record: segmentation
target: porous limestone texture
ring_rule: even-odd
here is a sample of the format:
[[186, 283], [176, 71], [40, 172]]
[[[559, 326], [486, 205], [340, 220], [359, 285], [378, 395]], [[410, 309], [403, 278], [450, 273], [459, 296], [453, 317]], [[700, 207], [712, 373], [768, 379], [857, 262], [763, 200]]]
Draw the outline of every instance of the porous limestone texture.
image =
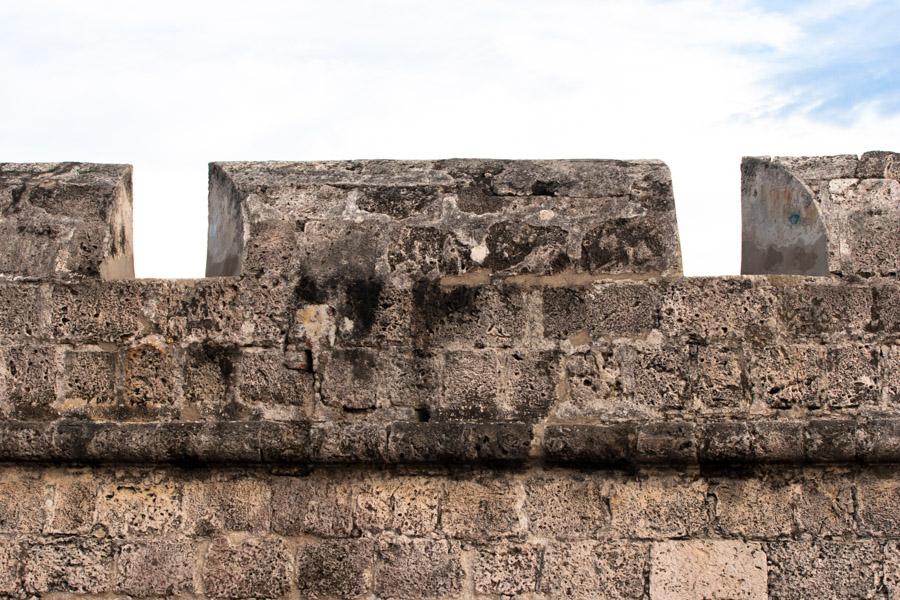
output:
[[793, 157], [745, 158], [743, 164], [743, 250], [742, 273], [752, 274], [769, 273], [823, 275], [896, 276], [900, 270], [900, 154], [888, 152], [867, 152], [859, 159], [855, 155], [797, 158]]
[[[209, 279], [111, 281], [130, 250], [130, 168], [98, 165], [0, 165], [1, 224], [20, 236], [3, 247], [0, 274], [0, 598], [616, 598], [670, 600], [894, 598], [900, 596], [900, 291], [895, 263], [897, 155], [872, 152], [861, 157], [747, 160], [744, 165], [745, 248], [760, 274], [718, 278], [682, 278], [670, 176], [664, 164], [651, 161], [366, 161], [315, 163], [215, 163], [210, 167]], [[128, 235], [85, 246], [63, 231], [109, 231], [121, 223]], [[860, 233], [870, 226], [880, 242], [866, 246]]]

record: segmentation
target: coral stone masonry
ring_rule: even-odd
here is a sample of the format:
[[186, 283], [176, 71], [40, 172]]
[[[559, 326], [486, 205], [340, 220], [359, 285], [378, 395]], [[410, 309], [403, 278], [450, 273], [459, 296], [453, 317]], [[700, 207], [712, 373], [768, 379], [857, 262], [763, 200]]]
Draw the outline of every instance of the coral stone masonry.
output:
[[486, 160], [212, 163], [207, 278], [198, 281], [133, 279], [130, 166], [73, 164], [0, 164], [0, 598], [526, 598], [595, 598], [661, 600], [900, 598], [900, 154], [873, 152], [861, 156], [747, 158], [743, 165], [743, 273], [735, 277], [683, 278], [670, 173], [661, 161], [518, 161]]

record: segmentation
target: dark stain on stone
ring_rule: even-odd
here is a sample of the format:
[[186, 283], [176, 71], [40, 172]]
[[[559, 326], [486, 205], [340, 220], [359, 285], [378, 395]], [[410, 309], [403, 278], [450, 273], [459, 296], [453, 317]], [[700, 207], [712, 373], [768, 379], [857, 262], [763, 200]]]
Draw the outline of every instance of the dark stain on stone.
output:
[[556, 196], [560, 187], [559, 182], [553, 181], [536, 180], [532, 186], [531, 193], [536, 196]]
[[370, 278], [353, 280], [345, 287], [347, 308], [353, 316], [354, 328], [364, 335], [370, 331], [375, 321], [384, 284], [381, 280]]
[[569, 260], [564, 248], [568, 232], [558, 227], [537, 227], [522, 223], [498, 222], [489, 228], [487, 238], [488, 253], [483, 266], [495, 270], [501, 270], [513, 267], [525, 260], [534, 250], [549, 248], [552, 252], [549, 258], [549, 264], [544, 265], [544, 271], [560, 270], [569, 264]]

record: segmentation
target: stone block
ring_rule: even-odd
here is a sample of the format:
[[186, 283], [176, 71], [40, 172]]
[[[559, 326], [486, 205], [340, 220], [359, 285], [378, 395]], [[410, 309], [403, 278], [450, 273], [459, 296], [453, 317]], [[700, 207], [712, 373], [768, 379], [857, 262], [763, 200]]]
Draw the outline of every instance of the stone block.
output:
[[878, 151], [870, 151], [861, 155], [855, 176], [861, 179], [878, 179], [887, 178], [900, 179], [900, 155], [894, 152]]
[[888, 334], [900, 334], [900, 284], [886, 280], [873, 286], [873, 329]]
[[248, 316], [242, 309], [249, 291], [242, 281], [230, 279], [167, 280], [156, 282], [148, 298], [148, 308], [162, 334], [173, 340], [189, 343], [202, 343], [228, 346], [240, 340], [241, 329]]
[[118, 353], [97, 349], [66, 351], [63, 358], [64, 390], [62, 410], [67, 413], [94, 415], [109, 415], [120, 399], [117, 383], [121, 367], [121, 361]]
[[396, 422], [390, 425], [385, 459], [390, 463], [457, 463], [461, 461], [480, 461], [496, 463], [520, 463], [528, 457], [533, 434], [531, 426], [523, 423], [484, 423], [428, 422], [416, 423]]
[[184, 593], [189, 594], [194, 592], [193, 577], [194, 553], [191, 544], [187, 540], [164, 539], [156, 539], [140, 542], [126, 543], [119, 547], [116, 559], [117, 566], [116, 585], [118, 591], [136, 597], [164, 596], [168, 597]]
[[152, 321], [149, 306], [150, 300], [160, 283], [144, 280], [104, 282], [86, 280], [78, 283], [55, 283], [50, 286], [50, 321], [54, 340], [81, 343], [117, 343], [142, 337], [154, 333], [159, 329], [159, 324]]
[[891, 276], [900, 272], [900, 253], [895, 242], [900, 232], [898, 224], [900, 193], [900, 182], [896, 179], [870, 179], [864, 180], [849, 179], [831, 181], [829, 187], [829, 201], [825, 206], [825, 212], [835, 224], [832, 228], [833, 242], [839, 249], [841, 271], [845, 274], [858, 274], [864, 276]]
[[759, 544], [736, 541], [719, 541], [693, 540], [654, 543], [651, 548], [650, 585], [650, 600], [693, 600], [699, 598], [711, 600], [764, 600], [768, 599], [766, 555]]
[[20, 571], [21, 567], [21, 549], [19, 544], [10, 539], [3, 539], [0, 543], [0, 593], [12, 598], [21, 590], [22, 586]]
[[[444, 161], [364, 161], [320, 163], [215, 163], [211, 167], [209, 275], [288, 274], [299, 269], [298, 254], [307, 256], [302, 267], [321, 283], [355, 277], [374, 280], [375, 273], [387, 272], [394, 281], [453, 274], [481, 266], [499, 273], [549, 273], [578, 262], [578, 268], [600, 273], [681, 272], [670, 175], [664, 164], [652, 161], [504, 161], [448, 160]], [[354, 220], [337, 217], [352, 213]]]
[[556, 418], [569, 419], [584, 417], [612, 417], [629, 413], [618, 386], [618, 370], [612, 359], [612, 352], [608, 348], [596, 347], [586, 353], [568, 356], [561, 358], [564, 382], [560, 389], [559, 396], [552, 409], [552, 413]]
[[681, 411], [690, 405], [690, 383], [694, 366], [692, 362], [692, 347], [685, 343], [651, 338], [650, 340], [618, 343], [613, 347], [613, 361], [618, 369], [618, 383], [624, 402], [615, 410], [619, 415], [633, 417], [649, 417], [672, 411]]
[[520, 499], [519, 491], [511, 482], [500, 477], [487, 475], [470, 480], [448, 481], [446, 502], [442, 505], [441, 520], [443, 530], [448, 536], [458, 539], [480, 541], [521, 535], [523, 529], [518, 510]]
[[753, 401], [775, 409], [789, 409], [795, 407], [820, 407], [822, 402], [822, 385], [821, 376], [824, 371], [828, 352], [826, 347], [818, 344], [793, 344], [781, 346], [765, 346], [748, 348], [748, 375]]
[[459, 351], [447, 353], [444, 357], [444, 382], [443, 393], [438, 404], [431, 409], [432, 417], [436, 420], [462, 420], [466, 421], [489, 420], [497, 420], [499, 416], [498, 398], [501, 374], [501, 362], [497, 352], [490, 350], [482, 351]]
[[350, 537], [353, 530], [353, 507], [352, 484], [348, 481], [330, 479], [326, 473], [314, 473], [308, 476], [296, 477], [277, 477], [272, 480], [272, 531], [282, 535], [308, 534], [323, 537]]
[[548, 471], [542, 474], [527, 478], [524, 484], [525, 498], [523, 507], [531, 534], [540, 537], [564, 539], [597, 539], [610, 529], [610, 510], [609, 499], [603, 480], [596, 476], [565, 471]]
[[81, 163], [6, 164], [0, 165], [0, 210], [3, 214], [0, 229], [4, 229], [0, 271], [6, 275], [36, 277], [99, 277], [117, 279], [133, 277], [131, 167], [127, 165], [108, 165]]
[[216, 532], [242, 531], [263, 532], [269, 530], [271, 492], [265, 482], [250, 477], [228, 478], [213, 477], [206, 479], [196, 479], [183, 483], [183, 507], [185, 524], [198, 534], [205, 535]]
[[597, 283], [585, 288], [569, 287], [547, 287], [542, 291], [544, 336], [551, 339], [569, 339], [582, 332], [594, 339], [625, 335], [636, 335], [658, 328], [662, 286], [654, 281], [641, 282], [607, 282]]
[[828, 600], [875, 597], [880, 586], [883, 570], [881, 544], [873, 540], [843, 541], [789, 541], [765, 544], [768, 565], [770, 597], [782, 598], [786, 600], [798, 600], [812, 597]]
[[476, 548], [473, 564], [473, 575], [476, 594], [498, 594], [504, 596], [520, 595], [535, 592], [543, 553], [543, 546], [528, 544], [505, 544], [487, 546], [480, 546]]
[[236, 419], [244, 416], [234, 397], [235, 364], [238, 359], [238, 350], [233, 346], [225, 346], [203, 343], [194, 343], [187, 346], [180, 354], [178, 358], [181, 364], [184, 405], [181, 412], [181, 419]]
[[375, 594], [379, 597], [406, 599], [453, 596], [459, 595], [462, 591], [465, 576], [462, 564], [462, 552], [458, 542], [441, 539], [411, 539], [400, 536], [395, 538], [384, 538], [379, 541], [376, 555], [375, 580]]
[[791, 335], [818, 338], [835, 334], [860, 335], [869, 327], [872, 318], [873, 296], [871, 287], [837, 282], [818, 282], [782, 286], [777, 288], [780, 304], [779, 315], [787, 330]]
[[747, 377], [745, 358], [743, 348], [737, 344], [721, 344], [707, 345], [701, 344], [689, 349], [692, 354], [693, 372], [690, 383], [693, 397], [707, 412], [735, 413], [745, 411], [749, 405], [749, 391], [744, 388]]
[[174, 349], [170, 346], [157, 343], [145, 343], [128, 348], [124, 354], [124, 379], [122, 415], [139, 420], [153, 420], [170, 418], [176, 415], [179, 371]]
[[787, 477], [767, 477], [762, 473], [754, 472], [744, 476], [736, 475], [725, 478], [709, 490], [715, 499], [716, 516], [718, 524], [727, 535], [739, 536], [743, 539], [771, 539], [789, 536], [795, 531], [795, 509], [802, 492], [801, 485]]
[[91, 531], [94, 523], [94, 510], [98, 498], [99, 478], [88, 473], [82, 474], [73, 473], [58, 476], [52, 480], [52, 507], [45, 530], [52, 534], [86, 534]]
[[52, 346], [17, 346], [0, 349], [3, 362], [0, 366], [0, 389], [4, 389], [5, 397], [0, 402], [0, 411], [20, 420], [50, 420], [57, 415], [56, 404], [56, 381], [59, 374], [56, 348]]
[[500, 358], [500, 384], [497, 416], [502, 420], [533, 422], [543, 420], [546, 416], [556, 398], [556, 391], [559, 380], [559, 359], [557, 353], [549, 351], [519, 351], [502, 354]]
[[659, 328], [667, 337], [689, 337], [708, 342], [738, 340], [760, 341], [769, 339], [779, 334], [778, 307], [778, 298], [773, 287], [765, 279], [745, 277], [702, 277], [680, 279], [666, 282], [663, 288], [660, 306]]
[[652, 539], [695, 536], [706, 530], [709, 525], [709, 517], [706, 498], [709, 487], [705, 481], [681, 474], [658, 473], [627, 478], [611, 486], [609, 501], [613, 531], [624, 538], [647, 538]]
[[545, 425], [543, 442], [545, 457], [549, 463], [600, 466], [632, 466], [636, 458], [637, 428], [634, 423], [618, 423], [606, 425]]
[[279, 350], [243, 349], [238, 360], [236, 375], [239, 396], [241, 403], [258, 412], [264, 417], [286, 420], [306, 415], [310, 409], [315, 392], [313, 375], [310, 371], [293, 368], [287, 363], [285, 354]]
[[350, 599], [360, 597], [371, 589], [374, 558], [374, 545], [371, 540], [363, 539], [354, 540], [325, 540], [303, 544], [298, 547], [296, 564], [297, 588], [302, 598], [331, 598]]
[[514, 286], [488, 285], [443, 287], [436, 284], [418, 284], [412, 291], [410, 338], [406, 338], [407, 345], [411, 339], [415, 347], [428, 348], [441, 347], [467, 349], [476, 348], [519, 347], [524, 343], [536, 317], [532, 316], [532, 298], [536, 292]]
[[204, 558], [201, 577], [207, 597], [232, 599], [249, 598], [281, 598], [290, 588], [291, 556], [286, 544], [281, 539], [268, 537], [233, 540], [225, 538], [217, 538], [210, 543]]
[[375, 478], [369, 485], [364, 485], [356, 497], [355, 518], [356, 525], [364, 531], [374, 533], [385, 531], [393, 531], [401, 535], [421, 537], [431, 534], [437, 530], [445, 489], [444, 482], [436, 477], [411, 476], [394, 479]]
[[178, 531], [181, 527], [183, 522], [180, 487], [173, 482], [149, 474], [134, 481], [120, 481], [102, 485], [99, 492], [96, 509], [96, 523], [104, 528], [109, 535], [117, 537], [162, 535]]
[[896, 510], [900, 500], [900, 480], [892, 470], [867, 470], [857, 476], [856, 485], [858, 508], [858, 516], [861, 530], [871, 535], [878, 536], [894, 536], [900, 532], [900, 513]]
[[38, 533], [42, 530], [46, 517], [46, 501], [49, 494], [44, 482], [30, 474], [17, 475], [8, 471], [0, 475], [0, 533], [19, 534]]
[[49, 306], [48, 302], [49, 290], [47, 286], [35, 283], [21, 281], [0, 282], [0, 336], [10, 338], [43, 338], [49, 335]]
[[24, 590], [30, 593], [44, 594], [49, 592], [86, 593], [101, 593], [110, 591], [111, 579], [110, 575], [113, 556], [111, 544], [107, 541], [89, 537], [67, 538], [40, 539], [28, 544], [24, 549], [22, 570]]
[[540, 587], [540, 591], [552, 597], [563, 597], [576, 599], [603, 598], [622, 600], [644, 597], [648, 550], [647, 545], [639, 542], [590, 541], [573, 543], [550, 543], [545, 550]]

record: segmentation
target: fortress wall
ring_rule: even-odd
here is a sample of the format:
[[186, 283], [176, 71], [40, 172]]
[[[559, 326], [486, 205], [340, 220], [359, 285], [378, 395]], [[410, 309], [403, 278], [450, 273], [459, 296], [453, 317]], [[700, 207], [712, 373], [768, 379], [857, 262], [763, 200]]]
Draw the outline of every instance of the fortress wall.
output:
[[[39, 253], [0, 263], [0, 548], [0, 596], [384, 598], [806, 598], [893, 597], [898, 578], [900, 418], [900, 287], [893, 264], [894, 154], [870, 153], [859, 158], [745, 160], [745, 258], [774, 274], [716, 278], [682, 278], [671, 183], [666, 165], [653, 161], [364, 161], [321, 163], [214, 163], [210, 169], [209, 280], [107, 280], [127, 272], [131, 245], [97, 244], [75, 264], [47, 256], [74, 256], [72, 237], [48, 237]], [[0, 226], [17, 232], [20, 215], [92, 214], [97, 232], [115, 229], [130, 205], [128, 169], [89, 165], [0, 166], [0, 199], [19, 198], [0, 212]], [[841, 233], [868, 226], [881, 238], [877, 253], [864, 237]], [[93, 173], [117, 174], [97, 185]], [[795, 204], [809, 201], [795, 224]]]

